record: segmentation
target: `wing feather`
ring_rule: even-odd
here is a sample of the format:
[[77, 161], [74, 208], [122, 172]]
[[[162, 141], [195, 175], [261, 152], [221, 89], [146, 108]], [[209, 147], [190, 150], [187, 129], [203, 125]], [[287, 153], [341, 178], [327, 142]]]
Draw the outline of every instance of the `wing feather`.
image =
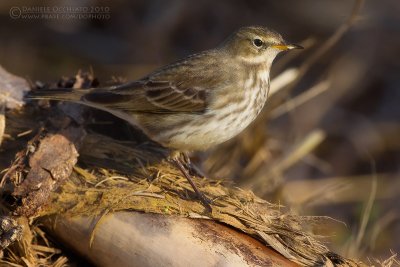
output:
[[[221, 77], [220, 68], [214, 68], [219, 63], [215, 54], [210, 50], [209, 52], [195, 55], [163, 68], [140, 80], [118, 86], [102, 89], [95, 89], [83, 96], [83, 100], [104, 105], [111, 109], [114, 108], [124, 112], [174, 113], [187, 112], [201, 113], [207, 109], [209, 95], [211, 90], [218, 86], [218, 81], [225, 82]], [[210, 65], [214, 65], [212, 69]]]

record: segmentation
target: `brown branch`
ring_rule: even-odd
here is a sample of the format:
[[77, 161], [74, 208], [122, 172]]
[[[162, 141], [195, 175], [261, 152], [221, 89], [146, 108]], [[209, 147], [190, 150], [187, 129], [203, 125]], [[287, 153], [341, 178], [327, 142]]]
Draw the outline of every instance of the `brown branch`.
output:
[[[364, 3], [364, 0], [356, 0], [352, 10], [351, 14], [345, 22], [337, 29], [333, 35], [329, 38], [321, 45], [319, 47], [311, 56], [307, 58], [300, 68], [300, 71], [297, 79], [301, 79], [311, 66], [315, 64], [315, 62], [332, 48], [343, 36], [355, 23], [357, 21], [358, 15]], [[296, 80], [293, 84], [297, 84]]]

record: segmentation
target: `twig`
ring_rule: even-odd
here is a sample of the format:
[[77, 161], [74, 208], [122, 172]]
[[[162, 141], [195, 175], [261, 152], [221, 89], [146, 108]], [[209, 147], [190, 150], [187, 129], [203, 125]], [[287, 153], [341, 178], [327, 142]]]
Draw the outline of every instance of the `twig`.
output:
[[330, 82], [328, 81], [322, 81], [308, 90], [307, 90], [301, 94], [290, 100], [284, 103], [273, 110], [270, 114], [270, 119], [274, 119], [294, 109], [310, 100], [324, 92], [330, 87]]
[[334, 46], [351, 27], [356, 21], [359, 13], [364, 3], [364, 0], [356, 0], [354, 5], [350, 16], [335, 32], [332, 36], [328, 39], [317, 49], [315, 53], [310, 56], [302, 65], [300, 68], [298, 79], [300, 79], [303, 75], [316, 61]]
[[372, 174], [371, 189], [368, 200], [367, 200], [364, 212], [363, 213], [361, 219], [359, 231], [358, 231], [355, 244], [352, 247], [354, 252], [355, 251], [359, 250], [362, 242], [365, 235], [367, 225], [370, 218], [371, 213], [374, 201], [375, 201], [377, 192], [377, 179], [376, 162], [368, 152], [366, 153], [370, 161]]

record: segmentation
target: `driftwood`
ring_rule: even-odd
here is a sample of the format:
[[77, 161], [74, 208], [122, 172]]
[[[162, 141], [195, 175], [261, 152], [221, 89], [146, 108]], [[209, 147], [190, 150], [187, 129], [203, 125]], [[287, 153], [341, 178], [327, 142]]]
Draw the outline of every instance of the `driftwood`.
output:
[[[86, 109], [70, 104], [50, 104], [46, 102], [33, 102], [19, 110], [7, 110], [5, 135], [9, 136], [1, 147], [7, 152], [1, 155], [4, 171], [2, 182], [3, 196], [13, 196], [17, 201], [9, 200], [3, 204], [13, 214], [43, 223], [50, 234], [99, 266], [123, 265], [150, 266], [159, 265], [168, 266], [213, 266], [268, 266], [315, 265], [358, 266], [355, 262], [343, 258], [331, 252], [303, 228], [311, 223], [319, 222], [321, 218], [301, 217], [281, 212], [281, 208], [258, 198], [250, 192], [224, 185], [220, 181], [193, 177], [196, 184], [213, 202], [211, 213], [206, 212], [204, 207], [193, 197], [190, 186], [177, 169], [164, 160], [168, 151], [143, 137], [140, 133], [130, 131], [128, 140], [116, 140], [107, 129], [119, 127], [117, 133], [124, 133], [124, 123], [104, 113], [92, 111], [96, 121], [111, 121], [111, 126], [95, 129], [87, 129]], [[27, 261], [34, 265], [50, 259], [46, 253], [56, 253], [56, 250], [44, 249], [32, 239], [23, 238], [24, 242], [19, 243], [20, 249], [5, 257], [6, 261], [16, 263]], [[95, 85], [94, 79], [89, 75], [78, 74], [75, 78], [61, 81], [58, 86], [90, 87]], [[15, 158], [11, 165], [6, 164], [11, 158]], [[21, 255], [20, 262], [15, 255]]]
[[209, 220], [184, 218], [176, 216], [170, 216], [132, 212], [117, 212], [100, 217], [77, 217], [73, 218], [57, 217], [50, 222], [52, 226], [51, 232], [67, 244], [99, 266], [217, 266], [298, 266], [273, 250], [245, 234]]

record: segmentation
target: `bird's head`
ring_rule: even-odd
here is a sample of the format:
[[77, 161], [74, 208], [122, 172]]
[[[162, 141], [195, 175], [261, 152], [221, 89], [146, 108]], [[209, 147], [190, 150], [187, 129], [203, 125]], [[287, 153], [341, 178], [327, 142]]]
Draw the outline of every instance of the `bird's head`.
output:
[[219, 47], [232, 56], [250, 64], [262, 64], [264, 63], [270, 65], [278, 53], [288, 50], [295, 49], [301, 49], [301, 46], [293, 44], [289, 44], [285, 41], [283, 39], [281, 35], [264, 27], [253, 26], [249, 27], [243, 27], [234, 33]]

